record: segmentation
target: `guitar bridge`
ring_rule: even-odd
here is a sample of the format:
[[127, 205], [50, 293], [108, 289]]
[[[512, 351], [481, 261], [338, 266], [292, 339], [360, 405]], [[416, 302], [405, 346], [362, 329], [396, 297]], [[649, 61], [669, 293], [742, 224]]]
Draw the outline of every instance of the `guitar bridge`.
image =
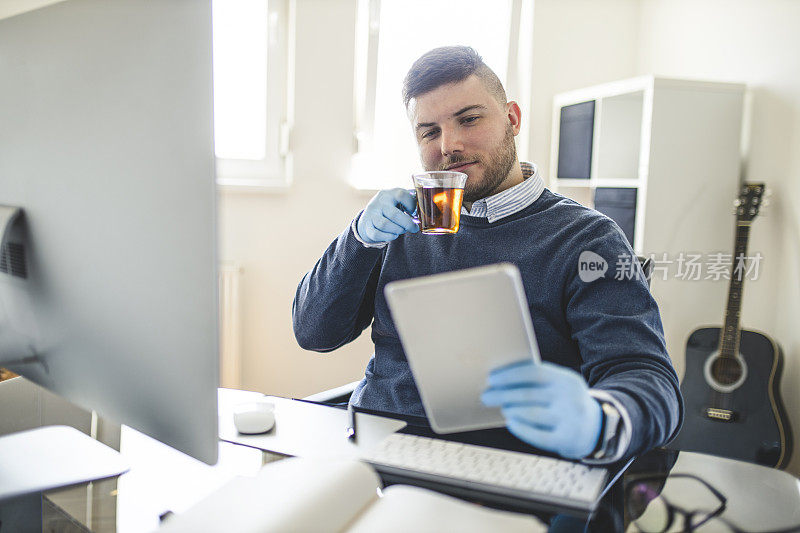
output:
[[735, 413], [729, 410], [716, 408], [706, 408], [705, 414], [708, 418], [725, 422], [733, 422], [735, 419]]

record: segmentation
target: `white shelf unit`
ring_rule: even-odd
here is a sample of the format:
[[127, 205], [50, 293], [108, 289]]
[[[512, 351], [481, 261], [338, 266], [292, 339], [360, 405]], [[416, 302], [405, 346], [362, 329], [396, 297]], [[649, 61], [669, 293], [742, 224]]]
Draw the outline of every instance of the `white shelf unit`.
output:
[[[738, 189], [740, 166], [740, 143], [745, 84], [670, 79], [652, 76], [642, 76], [559, 94], [554, 99], [550, 177], [550, 188], [587, 206], [594, 207], [594, 195], [598, 187], [636, 188], [636, 205], [632, 246], [637, 254], [675, 253], [700, 249], [724, 249], [730, 246], [727, 236], [732, 226], [730, 207]], [[561, 111], [563, 107], [590, 101], [595, 101], [590, 174], [588, 179], [558, 179], [558, 170]]]

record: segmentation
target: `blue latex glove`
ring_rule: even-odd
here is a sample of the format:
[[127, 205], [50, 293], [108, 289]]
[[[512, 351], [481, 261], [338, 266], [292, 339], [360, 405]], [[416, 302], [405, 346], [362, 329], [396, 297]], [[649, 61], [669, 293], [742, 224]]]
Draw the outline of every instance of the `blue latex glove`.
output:
[[508, 430], [522, 440], [538, 448], [557, 453], [564, 457], [574, 459], [584, 458], [592, 452], [598, 441], [602, 419], [602, 412], [599, 402], [592, 397], [582, 376], [573, 370], [547, 362], [537, 363], [528, 361], [509, 365], [492, 371], [488, 379], [489, 386], [482, 395], [482, 402], [489, 407], [500, 407], [505, 418]]
[[414, 212], [417, 206], [415, 196], [406, 189], [397, 188], [378, 192], [371, 200], [359, 218], [356, 228], [359, 236], [363, 241], [372, 244], [391, 241], [403, 234], [408, 232], [415, 233], [419, 231], [419, 227], [410, 214]]

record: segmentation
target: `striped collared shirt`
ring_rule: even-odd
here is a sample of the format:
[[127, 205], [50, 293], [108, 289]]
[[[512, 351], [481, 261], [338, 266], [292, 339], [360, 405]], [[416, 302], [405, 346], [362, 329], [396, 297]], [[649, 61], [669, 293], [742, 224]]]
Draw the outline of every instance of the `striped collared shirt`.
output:
[[544, 189], [544, 184], [536, 165], [528, 162], [520, 162], [523, 178], [523, 182], [494, 195], [479, 200], [473, 203], [469, 211], [462, 205], [462, 215], [486, 218], [491, 223], [520, 211], [535, 202], [540, 196]]

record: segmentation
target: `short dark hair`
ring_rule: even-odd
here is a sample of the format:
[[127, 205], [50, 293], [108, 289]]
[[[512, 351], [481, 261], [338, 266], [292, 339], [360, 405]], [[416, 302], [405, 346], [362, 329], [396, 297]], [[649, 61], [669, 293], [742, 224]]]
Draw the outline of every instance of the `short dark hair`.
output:
[[447, 46], [434, 49], [424, 54], [413, 63], [404, 80], [402, 93], [404, 105], [407, 109], [411, 100], [443, 85], [462, 81], [472, 75], [476, 75], [482, 82], [488, 91], [502, 104], [507, 103], [505, 90], [496, 74], [484, 63], [482, 58], [473, 48], [466, 46]]

